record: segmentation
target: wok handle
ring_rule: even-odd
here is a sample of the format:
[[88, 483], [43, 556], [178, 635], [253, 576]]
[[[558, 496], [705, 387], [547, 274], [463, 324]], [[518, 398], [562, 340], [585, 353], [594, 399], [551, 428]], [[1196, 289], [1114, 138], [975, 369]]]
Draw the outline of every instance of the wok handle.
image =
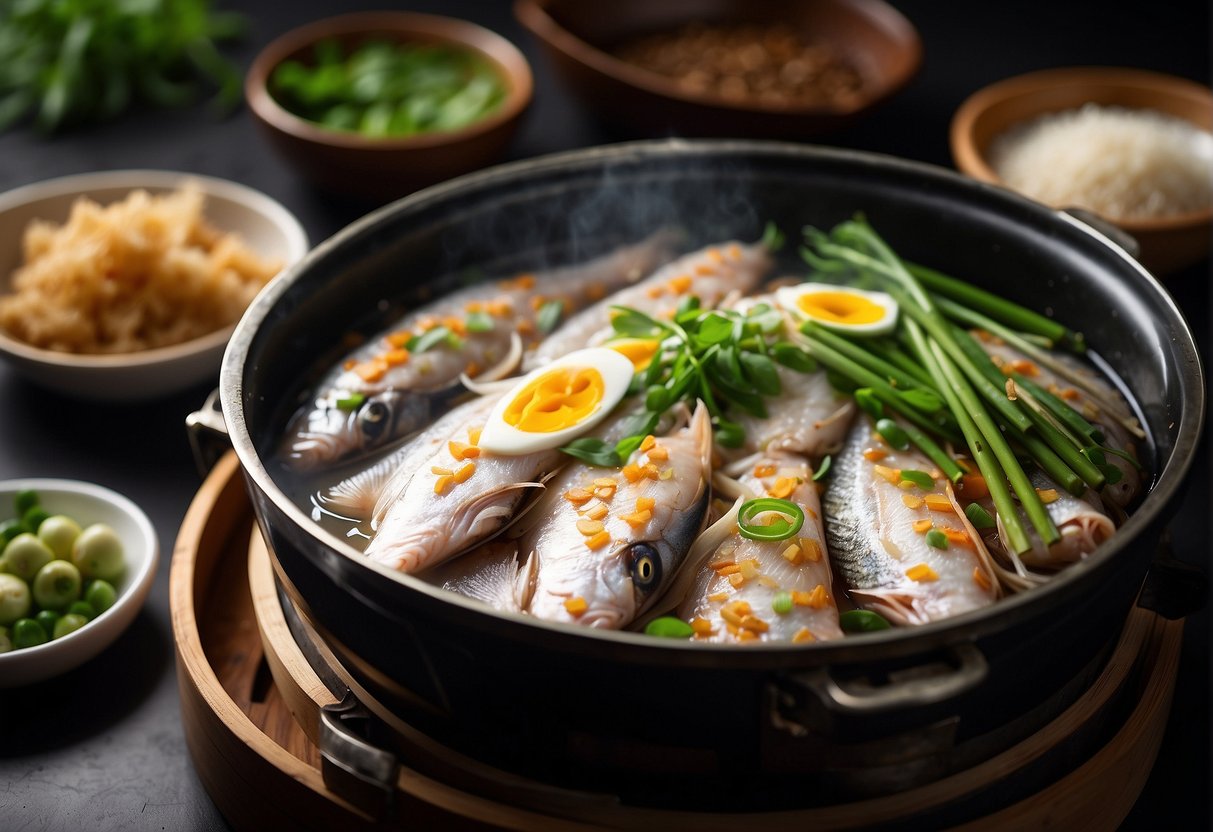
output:
[[840, 682], [826, 667], [795, 676], [790, 681], [813, 694], [827, 709], [841, 715], [862, 716], [939, 704], [956, 697], [974, 688], [985, 679], [989, 666], [982, 652], [972, 643], [961, 643], [947, 648], [939, 661], [890, 672], [886, 681], [877, 683], [868, 678]]
[[321, 756], [321, 770], [325, 786], [332, 792], [378, 820], [392, 817], [395, 811], [394, 800], [400, 765], [395, 755], [372, 744], [364, 736], [369, 730], [371, 717], [348, 689], [341, 702], [322, 707], [319, 716], [319, 748]]
[[232, 448], [230, 438], [222, 411], [219, 392], [216, 387], [207, 398], [202, 408], [189, 414], [186, 419], [186, 428], [192, 452], [197, 469], [203, 477], [207, 475], [219, 459]]

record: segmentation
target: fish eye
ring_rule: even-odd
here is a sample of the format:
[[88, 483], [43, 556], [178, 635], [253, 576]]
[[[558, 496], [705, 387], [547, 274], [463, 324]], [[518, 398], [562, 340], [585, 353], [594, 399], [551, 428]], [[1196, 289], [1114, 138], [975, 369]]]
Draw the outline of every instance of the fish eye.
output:
[[363, 408], [358, 417], [359, 424], [363, 434], [369, 438], [378, 438], [386, 429], [389, 422], [390, 409], [386, 404], [380, 401], [372, 401]]
[[661, 563], [658, 553], [655, 548], [648, 544], [640, 543], [630, 548], [630, 571], [634, 584], [641, 589], [648, 589], [658, 584], [661, 577]]

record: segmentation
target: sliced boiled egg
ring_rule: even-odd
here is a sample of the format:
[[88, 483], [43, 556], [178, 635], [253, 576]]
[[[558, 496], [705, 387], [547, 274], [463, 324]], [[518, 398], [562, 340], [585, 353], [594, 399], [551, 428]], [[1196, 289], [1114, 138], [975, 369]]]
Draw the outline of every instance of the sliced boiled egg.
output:
[[604, 346], [621, 354], [630, 360], [635, 372], [641, 372], [648, 368], [659, 351], [661, 346], [661, 338], [622, 338], [607, 342]]
[[604, 418], [626, 394], [634, 373], [632, 360], [614, 349], [596, 347], [573, 352], [528, 374], [503, 396], [490, 414], [481, 433], [479, 445], [483, 450], [502, 455], [521, 455], [558, 447], [590, 430]]
[[795, 315], [812, 320], [822, 326], [836, 331], [858, 335], [879, 335], [891, 332], [897, 324], [898, 304], [890, 294], [822, 283], [803, 283], [797, 285], [779, 288], [775, 293], [777, 302]]

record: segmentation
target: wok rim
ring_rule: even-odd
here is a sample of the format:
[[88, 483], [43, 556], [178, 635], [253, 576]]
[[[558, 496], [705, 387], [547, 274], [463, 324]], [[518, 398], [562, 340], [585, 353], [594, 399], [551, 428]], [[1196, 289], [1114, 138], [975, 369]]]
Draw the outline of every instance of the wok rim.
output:
[[[1153, 524], [1166, 522], [1190, 472], [1205, 419], [1206, 391], [1199, 351], [1185, 318], [1159, 281], [1111, 239], [1072, 216], [1040, 204], [1000, 186], [980, 182], [939, 166], [878, 153], [768, 140], [664, 139], [635, 141], [566, 151], [494, 166], [426, 188], [373, 211], [343, 228], [273, 279], [252, 302], [237, 325], [225, 352], [218, 385], [230, 439], [247, 479], [302, 533], [356, 564], [353, 568], [376, 574], [413, 594], [409, 603], [439, 605], [449, 614], [463, 610], [461, 624], [509, 640], [527, 640], [561, 652], [583, 653], [627, 649], [634, 663], [663, 664], [673, 659], [690, 666], [713, 665], [772, 669], [909, 656], [994, 636], [1031, 611], [1078, 595], [1088, 583], [1117, 570], [1128, 556], [1120, 554]], [[754, 157], [817, 160], [870, 167], [911, 175], [925, 186], [933, 181], [964, 189], [975, 198], [1006, 207], [1002, 214], [1026, 213], [1059, 232], [1062, 244], [1074, 248], [1073, 234], [1086, 234], [1103, 245], [1134, 274], [1140, 284], [1128, 287], [1138, 297], [1153, 295], [1168, 312], [1170, 337], [1181, 357], [1175, 370], [1180, 404], [1174, 446], [1144, 499], [1122, 527], [1090, 557], [1071, 565], [1042, 587], [998, 600], [994, 605], [937, 622], [864, 634], [803, 646], [764, 642], [738, 645], [659, 639], [639, 633], [600, 630], [500, 611], [373, 562], [339, 538], [318, 527], [276, 484], [255, 448], [243, 413], [243, 377], [250, 350], [261, 324], [300, 277], [335, 250], [354, 244], [395, 214], [516, 180], [517, 185], [547, 173], [592, 169], [605, 164], [672, 157], [685, 158], [688, 154], [721, 159]], [[369, 601], [347, 585], [344, 591]]]

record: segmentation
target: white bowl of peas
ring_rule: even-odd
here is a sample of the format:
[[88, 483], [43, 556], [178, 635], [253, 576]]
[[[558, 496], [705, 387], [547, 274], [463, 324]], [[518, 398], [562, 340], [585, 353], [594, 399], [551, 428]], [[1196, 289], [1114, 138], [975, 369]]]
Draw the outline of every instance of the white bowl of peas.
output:
[[21, 686], [50, 678], [78, 666], [105, 649], [128, 627], [144, 602], [151, 587], [159, 557], [158, 537], [146, 514], [125, 496], [91, 483], [58, 479], [24, 479], [0, 482], [0, 688]]

